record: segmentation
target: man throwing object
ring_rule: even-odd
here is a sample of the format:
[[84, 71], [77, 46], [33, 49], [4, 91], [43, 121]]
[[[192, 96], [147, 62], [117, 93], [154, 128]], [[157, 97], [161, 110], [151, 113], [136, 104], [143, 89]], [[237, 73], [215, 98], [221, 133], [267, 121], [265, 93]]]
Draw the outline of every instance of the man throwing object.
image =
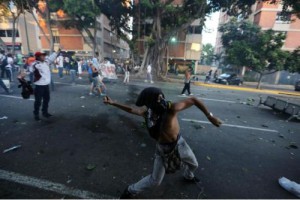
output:
[[184, 171], [183, 176], [188, 181], [199, 182], [199, 179], [195, 177], [194, 172], [198, 167], [198, 163], [194, 154], [184, 139], [180, 134], [180, 129], [177, 114], [182, 111], [194, 105], [203, 112], [209, 121], [213, 124], [218, 127], [221, 125], [221, 121], [212, 115], [201, 101], [194, 97], [188, 98], [179, 102], [174, 102], [174, 103], [165, 100], [165, 96], [159, 88], [150, 87], [143, 90], [140, 94], [135, 104], [141, 108], [133, 108], [129, 106], [118, 103], [107, 96], [104, 99], [104, 103], [117, 107], [129, 113], [143, 117], [145, 120], [147, 128], [151, 137], [152, 137], [157, 141], [156, 152], [154, 163], [153, 172], [149, 175], [139, 181], [138, 182], [127, 187], [120, 198], [131, 198], [140, 193], [146, 190], [160, 185], [166, 173], [173, 173], [182, 166], [184, 166]]

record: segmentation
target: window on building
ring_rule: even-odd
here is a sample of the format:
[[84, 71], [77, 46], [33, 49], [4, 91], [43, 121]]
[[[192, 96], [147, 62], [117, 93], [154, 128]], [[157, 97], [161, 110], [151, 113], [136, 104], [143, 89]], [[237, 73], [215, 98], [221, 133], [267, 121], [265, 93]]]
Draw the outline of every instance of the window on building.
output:
[[96, 22], [96, 28], [100, 31], [102, 31], [102, 27], [100, 22]]
[[6, 30], [0, 30], [0, 37], [6, 37]]
[[102, 39], [100, 37], [96, 37], [96, 42], [98, 45], [102, 45]]
[[54, 43], [59, 44], [60, 43], [60, 39], [58, 30], [52, 30]]
[[[7, 30], [0, 30], [0, 37], [12, 37], [13, 35], [13, 30], [11, 29]], [[19, 33], [18, 30], [14, 30], [17, 31], [15, 33], [15, 37], [19, 37]]]
[[202, 32], [202, 27], [200, 26], [189, 26], [188, 30], [188, 34], [201, 34]]
[[276, 23], [290, 23], [291, 21], [291, 14], [282, 12], [278, 12], [276, 18]]

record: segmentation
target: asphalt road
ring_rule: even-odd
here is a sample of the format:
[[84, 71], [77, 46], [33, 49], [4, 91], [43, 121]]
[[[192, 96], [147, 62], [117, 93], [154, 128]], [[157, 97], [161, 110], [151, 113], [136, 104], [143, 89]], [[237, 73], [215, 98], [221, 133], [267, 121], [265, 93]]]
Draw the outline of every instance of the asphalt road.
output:
[[[7, 96], [0, 93], [0, 194], [0, 198], [115, 198], [119, 196], [126, 186], [151, 173], [155, 147], [155, 143], [148, 135], [142, 124], [143, 120], [112, 107], [104, 105], [100, 97], [88, 95], [87, 79], [79, 80], [77, 85], [70, 85], [68, 76], [62, 80], [55, 80], [55, 91], [51, 93], [50, 112], [55, 116], [36, 123], [32, 116], [33, 100], [21, 100], [19, 90], [15, 88], [14, 94]], [[224, 124], [221, 128], [217, 128], [208, 123], [204, 115], [195, 107], [186, 110], [179, 114], [181, 133], [195, 153], [199, 163], [199, 168], [195, 174], [202, 180], [200, 185], [188, 184], [182, 181], [181, 172], [171, 175], [167, 175], [159, 188], [141, 194], [138, 198], [198, 198], [247, 199], [258, 198], [291, 199], [295, 197], [280, 187], [277, 179], [283, 176], [300, 183], [300, 158], [299, 154], [300, 136], [300, 130], [299, 121], [286, 122], [287, 116], [276, 112], [266, 107], [256, 107], [261, 93], [248, 92], [192, 86], [192, 92], [205, 103], [211, 112], [216, 116], [223, 120]], [[141, 81], [136, 81], [124, 86], [120, 81], [113, 83], [107, 83], [108, 95], [120, 102], [134, 104], [136, 98], [140, 91], [150, 85]], [[179, 101], [186, 97], [179, 96], [183, 86], [178, 83], [156, 83], [152, 85], [162, 88], [167, 98], [172, 101]], [[18, 149], [5, 153], [1, 151], [16, 145], [22, 145]], [[300, 99], [296, 97], [292, 100], [300, 103]], [[1, 119], [4, 115], [9, 119]]]

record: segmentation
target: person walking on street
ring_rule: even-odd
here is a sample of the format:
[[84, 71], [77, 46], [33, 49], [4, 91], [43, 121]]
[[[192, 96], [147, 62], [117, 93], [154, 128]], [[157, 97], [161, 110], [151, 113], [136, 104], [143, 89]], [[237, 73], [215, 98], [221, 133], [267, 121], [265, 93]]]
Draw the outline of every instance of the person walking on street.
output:
[[99, 77], [99, 72], [95, 66], [94, 66], [92, 62], [91, 64], [92, 76], [92, 82], [90, 87], [90, 91], [89, 95], [93, 95], [93, 90], [96, 89], [100, 96], [104, 96], [107, 95], [103, 93], [101, 87], [101, 81]]
[[186, 89], [188, 91], [188, 95], [193, 95], [190, 90], [191, 77], [191, 73], [192, 69], [190, 66], [189, 69], [188, 68], [185, 72], [184, 87], [181, 93], [181, 95], [185, 96], [186, 95], [185, 93]]
[[66, 75], [70, 75], [70, 59], [68, 55], [66, 55], [64, 61], [65, 73]]
[[13, 70], [14, 60], [12, 54], [8, 53], [10, 54], [7, 54], [7, 65], [5, 66], [6, 74], [10, 82], [13, 82]]
[[213, 77], [214, 75], [214, 79], [215, 81], [218, 77], [218, 70], [215, 70], [214, 74]]
[[123, 83], [126, 84], [130, 83], [129, 82], [129, 80], [130, 74], [129, 67], [126, 63], [124, 67], [125, 73], [125, 75]]
[[84, 59], [79, 59], [77, 63], [78, 63], [78, 79], [82, 79], [82, 76], [81, 78], [82, 74], [83, 60]]
[[57, 66], [59, 78], [62, 79], [63, 77], [64, 62], [64, 58], [62, 54], [61, 52], [57, 58]]
[[2, 50], [0, 52], [0, 66], [1, 74], [0, 78], [4, 78], [4, 74], [6, 73], [5, 67], [7, 64], [7, 58], [5, 54], [5, 52], [6, 51]]
[[12, 91], [8, 89], [4, 82], [3, 81], [1, 77], [0, 78], [0, 86], [4, 89], [7, 94], [10, 94]]
[[129, 113], [143, 117], [145, 120], [146, 126], [150, 135], [157, 143], [156, 148], [156, 152], [152, 174], [145, 177], [136, 183], [129, 185], [124, 191], [120, 198], [123, 199], [134, 198], [137, 194], [160, 185], [165, 175], [169, 173], [173, 173], [180, 169], [181, 166], [184, 166], [183, 171], [183, 177], [188, 182], [198, 183], [200, 180], [196, 177], [194, 173], [198, 167], [198, 162], [193, 152], [180, 133], [180, 128], [178, 120], [178, 113], [195, 105], [198, 109], [202, 111], [210, 122], [214, 125], [218, 127], [223, 123], [217, 118], [212, 115], [201, 101], [194, 97], [188, 98], [181, 101], [172, 103], [172, 102], [166, 100], [164, 95], [160, 88], [150, 87], [143, 90], [139, 95], [135, 105], [141, 108], [135, 108], [122, 104], [116, 102], [109, 97], [105, 97], [103, 101], [106, 104], [114, 106]]
[[205, 83], [209, 83], [211, 78], [212, 72], [212, 70], [211, 70], [207, 73], [206, 78], [204, 82]]
[[[32, 65], [31, 69], [34, 75], [34, 82], [35, 86], [34, 91], [35, 100], [34, 105], [34, 118], [36, 121], [40, 121], [39, 114], [41, 103], [42, 105], [42, 115], [46, 118], [48, 118], [52, 116], [48, 111], [48, 107], [50, 99], [50, 93], [49, 86], [51, 82], [51, 73], [50, 64], [54, 62], [57, 56], [56, 52], [52, 53], [46, 60], [46, 53], [38, 52], [35, 53], [36, 62]], [[59, 48], [58, 53], [61, 52]]]
[[152, 73], [151, 75], [152, 71], [152, 67], [150, 63], [147, 67], [147, 80], [146, 78], [145, 82], [149, 82], [153, 84], [154, 83], [152, 79]]
[[78, 67], [78, 65], [75, 59], [75, 56], [74, 55], [70, 57], [70, 70], [71, 80], [72, 84], [76, 84], [75, 79], [76, 79], [76, 75]]

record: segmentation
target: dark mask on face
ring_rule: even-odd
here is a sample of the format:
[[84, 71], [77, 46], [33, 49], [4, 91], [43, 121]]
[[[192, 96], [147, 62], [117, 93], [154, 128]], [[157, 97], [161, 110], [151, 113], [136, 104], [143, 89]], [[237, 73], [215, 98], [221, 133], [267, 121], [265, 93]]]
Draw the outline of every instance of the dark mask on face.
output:
[[166, 112], [168, 108], [168, 105], [169, 101], [168, 103], [165, 99], [161, 99], [160, 102], [157, 102], [152, 109], [153, 109], [153, 110], [156, 114], [160, 115]]

